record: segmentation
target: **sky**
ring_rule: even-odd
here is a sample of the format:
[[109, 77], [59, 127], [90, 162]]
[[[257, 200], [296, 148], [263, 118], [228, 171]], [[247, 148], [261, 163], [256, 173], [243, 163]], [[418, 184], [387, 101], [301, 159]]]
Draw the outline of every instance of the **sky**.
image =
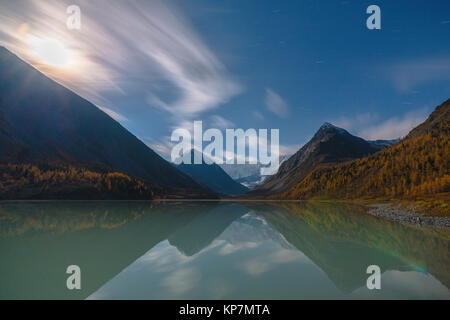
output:
[[[366, 139], [393, 139], [406, 135], [410, 129], [425, 120], [431, 111], [450, 96], [450, 0], [422, 1], [372, 1], [350, 0], [333, 1], [303, 0], [296, 1], [214, 0], [131, 1], [109, 0], [82, 1], [0, 0], [0, 45], [4, 46], [49, 76], [95, 104], [165, 158], [170, 157], [172, 131], [177, 128], [191, 128], [194, 120], [202, 120], [205, 128], [279, 129], [281, 153], [291, 154], [310, 139], [324, 122], [330, 122]], [[366, 27], [367, 7], [374, 4], [381, 8], [381, 30], [370, 30]], [[69, 30], [66, 24], [69, 15], [66, 11], [69, 5], [77, 5], [81, 10], [81, 30]]]

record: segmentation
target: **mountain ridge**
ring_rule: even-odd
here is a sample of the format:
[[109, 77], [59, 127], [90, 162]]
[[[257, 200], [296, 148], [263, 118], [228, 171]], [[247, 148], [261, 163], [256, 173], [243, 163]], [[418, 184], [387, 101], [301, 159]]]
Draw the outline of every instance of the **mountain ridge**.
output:
[[352, 135], [346, 130], [325, 122], [317, 131], [312, 139], [281, 165], [277, 173], [262, 184], [247, 194], [250, 196], [259, 196], [280, 193], [288, 189], [300, 181], [319, 165], [330, 165], [343, 162], [361, 157], [381, 150], [383, 146], [371, 143], [359, 137]]
[[[205, 155], [203, 155], [201, 164], [182, 164], [176, 165], [178, 169], [194, 178], [195, 180], [205, 184], [209, 188], [214, 191], [225, 196], [233, 196], [242, 194], [248, 191], [249, 189], [233, 179], [218, 165], [215, 163], [207, 164], [204, 160]], [[194, 153], [199, 151], [191, 150], [191, 159], [194, 159]]]
[[448, 171], [450, 164], [450, 99], [447, 99], [421, 124], [411, 130], [407, 136], [399, 142], [369, 156], [328, 167], [318, 167], [288, 190], [279, 195], [273, 195], [274, 198], [287, 199], [331, 198], [346, 199], [375, 198], [415, 200], [420, 199], [435, 199], [431, 206], [438, 206], [441, 213], [448, 211], [448, 202], [450, 190], [450, 175]]
[[104, 166], [133, 176], [152, 183], [175, 189], [187, 189], [207, 196], [213, 193], [184, 173], [175, 168], [116, 121], [87, 100], [51, 79], [6, 49], [0, 47], [0, 94], [0, 122], [2, 129], [0, 133], [0, 161], [4, 163], [16, 163], [20, 164], [53, 162], [86, 166]]

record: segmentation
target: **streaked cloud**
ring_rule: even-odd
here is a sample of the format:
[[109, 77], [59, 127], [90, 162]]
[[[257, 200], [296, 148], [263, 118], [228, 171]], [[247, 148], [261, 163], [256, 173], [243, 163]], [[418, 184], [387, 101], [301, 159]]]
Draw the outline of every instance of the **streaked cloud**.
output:
[[96, 106], [112, 118], [118, 122], [124, 122], [128, 121], [128, 119], [122, 115], [108, 108], [100, 106]]
[[147, 136], [139, 136], [139, 139], [142, 141], [150, 148], [160, 155], [161, 157], [170, 162], [171, 160], [171, 153], [172, 149], [175, 145], [175, 143], [171, 142], [171, 137], [169, 136], [164, 136], [156, 138]]
[[364, 128], [373, 124], [374, 123], [379, 121], [379, 115], [372, 113], [361, 113], [350, 117], [344, 116], [329, 121], [333, 124], [346, 130], [351, 131], [356, 133], [361, 131]]
[[256, 247], [260, 246], [260, 243], [254, 242], [244, 242], [236, 244], [231, 243], [227, 243], [222, 246], [218, 253], [221, 255], [228, 255], [239, 251], [256, 248]]
[[291, 250], [283, 249], [272, 253], [266, 256], [257, 257], [246, 260], [239, 263], [239, 267], [248, 274], [255, 277], [260, 276], [267, 272], [271, 271], [280, 265], [296, 262], [297, 263], [302, 263], [307, 264], [311, 263], [308, 258], [301, 253]]
[[373, 125], [361, 130], [359, 135], [364, 138], [372, 140], [381, 139], [394, 139], [403, 137], [407, 135], [409, 131], [421, 123], [426, 119], [428, 114], [425, 109], [413, 111], [408, 113], [403, 116], [390, 118], [378, 124]]
[[182, 268], [172, 272], [168, 276], [164, 277], [161, 281], [162, 286], [164, 287], [175, 296], [185, 294], [197, 286], [201, 279], [201, 273], [197, 269], [193, 268]]
[[389, 140], [403, 137], [407, 135], [409, 131], [424, 121], [428, 115], [428, 108], [422, 108], [420, 109], [412, 110], [401, 116], [392, 117], [381, 121], [379, 115], [370, 113], [359, 114], [352, 117], [342, 117], [330, 122], [349, 131], [365, 139], [371, 140], [384, 139]]
[[168, 161], [170, 161], [171, 151], [171, 147], [173, 146], [169, 145], [166, 141], [156, 141], [152, 139], [145, 137], [144, 138], [140, 137], [141, 140], [150, 148], [159, 154], [160, 156]]
[[296, 153], [302, 146], [302, 145], [295, 144], [293, 145], [280, 145], [279, 148], [279, 156], [290, 156]]
[[235, 127], [236, 126], [235, 123], [221, 116], [217, 115], [214, 115], [210, 117], [210, 125], [212, 128], [225, 129], [229, 128], [231, 129]]
[[450, 57], [441, 57], [437, 58], [429, 58], [399, 63], [398, 65], [390, 66], [387, 70], [388, 75], [395, 89], [401, 92], [409, 92], [422, 85], [436, 81], [450, 81]]
[[[188, 118], [208, 110], [216, 109], [242, 91], [242, 87], [230, 76], [223, 64], [206, 45], [182, 13], [166, 1], [153, 0], [149, 1], [78, 1], [82, 15], [82, 31], [71, 31], [66, 28], [66, 9], [73, 1], [44, 1], [32, 0], [30, 1], [2, 1], [0, 5], [0, 43], [19, 55], [45, 73], [96, 104], [109, 107], [108, 93], [113, 92], [118, 95], [148, 96], [147, 102], [153, 107], [161, 108], [177, 119]], [[41, 64], [29, 42], [30, 38], [51, 38], [62, 42], [77, 59], [78, 66], [72, 70], [62, 72]], [[20, 27], [25, 22], [28, 28]]]
[[264, 120], [264, 116], [258, 111], [254, 111], [252, 114], [254, 118], [258, 119], [259, 120]]
[[270, 88], [266, 88], [265, 104], [268, 110], [280, 117], [286, 117], [289, 113], [289, 109], [288, 104], [284, 101], [282, 97]]

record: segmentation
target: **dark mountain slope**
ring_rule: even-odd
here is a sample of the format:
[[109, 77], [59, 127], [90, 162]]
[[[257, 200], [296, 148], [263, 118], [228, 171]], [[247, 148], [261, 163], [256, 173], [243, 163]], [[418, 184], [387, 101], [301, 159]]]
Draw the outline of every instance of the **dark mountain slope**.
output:
[[[202, 164], [181, 164], [176, 167], [188, 175], [189, 175], [196, 180], [204, 184], [212, 190], [220, 194], [229, 195], [239, 195], [244, 193], [248, 191], [248, 188], [235, 181], [218, 165], [214, 163], [209, 165], [204, 162], [203, 160]], [[191, 151], [191, 159], [194, 159], [194, 151]]]
[[92, 164], [106, 166], [118, 171], [138, 177], [143, 180], [173, 188], [181, 188], [208, 193], [205, 188], [196, 182], [192, 178], [176, 169], [119, 124], [91, 103], [50, 79], [5, 49], [0, 47], [0, 161], [13, 163], [58, 162], [80, 165]]
[[428, 132], [437, 131], [443, 131], [448, 130], [450, 121], [450, 99], [447, 100], [435, 109], [427, 119], [427, 120], [415, 128], [408, 134], [407, 138], [415, 138], [424, 134]]
[[248, 194], [254, 196], [280, 193], [288, 189], [300, 181], [319, 165], [329, 165], [339, 163], [366, 156], [381, 150], [383, 146], [368, 142], [361, 138], [352, 135], [345, 130], [334, 126], [326, 122], [317, 132], [312, 139], [295, 154], [281, 165], [277, 173], [264, 183]]
[[223, 204], [206, 211], [199, 211], [198, 217], [190, 223], [181, 228], [176, 232], [168, 237], [169, 243], [175, 247], [186, 256], [193, 256], [209, 246], [215, 240], [237, 219], [248, 213], [248, 210], [244, 207], [237, 204]]

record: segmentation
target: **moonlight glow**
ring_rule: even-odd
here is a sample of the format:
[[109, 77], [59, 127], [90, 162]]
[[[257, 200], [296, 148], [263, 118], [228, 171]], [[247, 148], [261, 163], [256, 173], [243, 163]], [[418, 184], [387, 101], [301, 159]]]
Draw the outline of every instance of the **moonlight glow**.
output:
[[69, 50], [65, 47], [63, 43], [55, 39], [49, 38], [44, 39], [35, 39], [33, 42], [33, 48], [38, 58], [44, 63], [51, 66], [61, 68], [65, 68], [69, 66], [72, 62], [72, 56]]

